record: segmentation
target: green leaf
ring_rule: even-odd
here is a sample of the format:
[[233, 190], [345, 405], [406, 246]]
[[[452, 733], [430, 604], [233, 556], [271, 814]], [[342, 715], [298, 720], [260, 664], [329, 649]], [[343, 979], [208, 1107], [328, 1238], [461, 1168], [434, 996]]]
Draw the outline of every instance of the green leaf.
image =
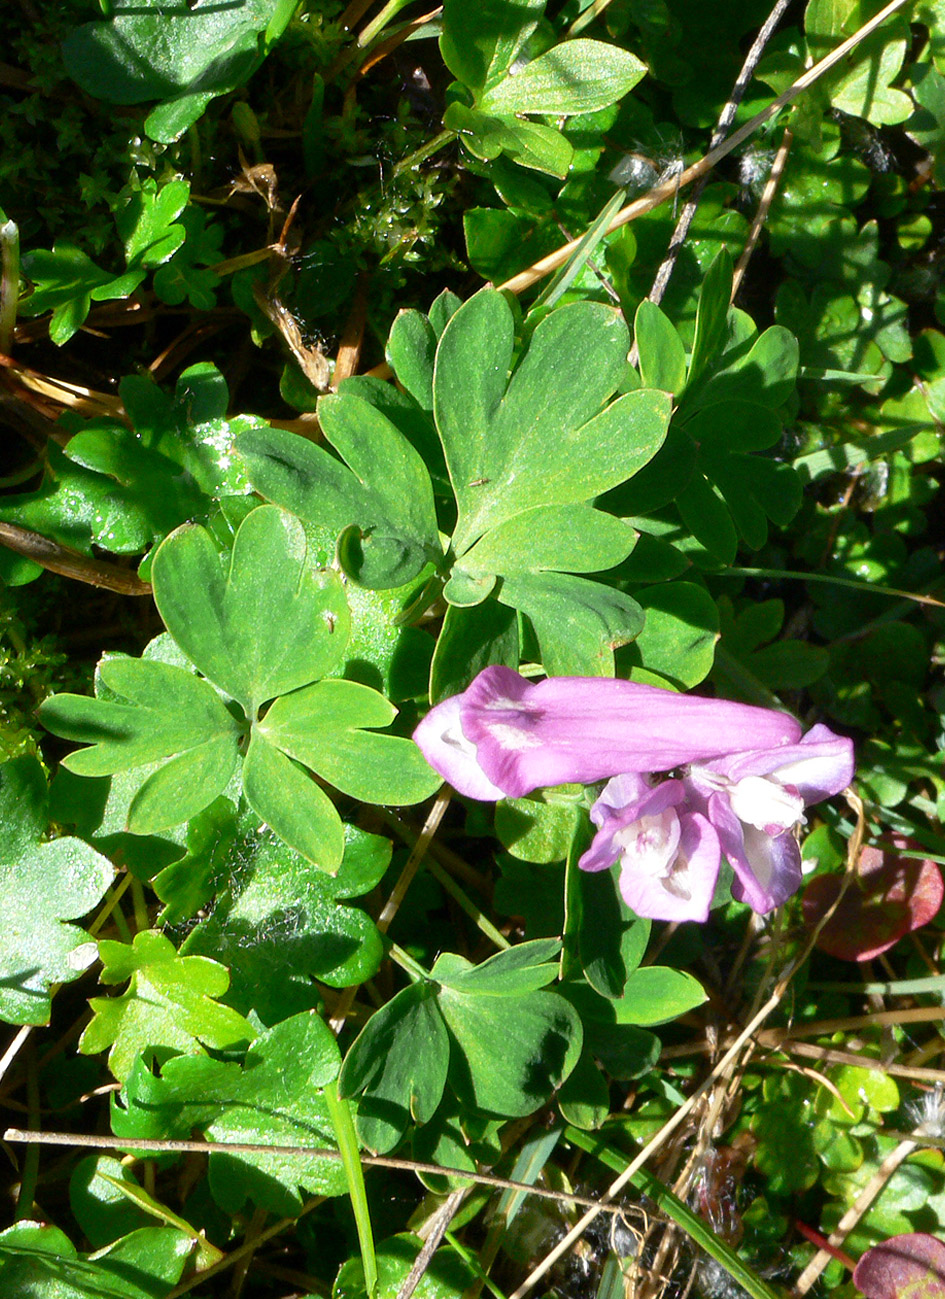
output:
[[338, 789], [366, 803], [407, 804], [418, 802], [436, 792], [442, 778], [431, 769], [412, 740], [361, 729], [387, 727], [393, 720], [397, 711], [382, 695], [366, 686], [349, 681], [324, 680], [276, 700], [258, 727], [259, 736], [308, 767]]
[[707, 996], [697, 980], [687, 973], [667, 967], [651, 965], [637, 969], [630, 977], [620, 998], [611, 1002], [616, 1014], [616, 1023], [626, 1025], [652, 1026], [675, 1019], [705, 1002]]
[[345, 459], [345, 464], [296, 434], [272, 430], [240, 439], [239, 451], [255, 487], [263, 495], [298, 514], [304, 520], [343, 531], [350, 529], [341, 557], [347, 569], [361, 584], [371, 587], [397, 587], [413, 579], [430, 559], [437, 563], [441, 556], [430, 478], [422, 459], [388, 417], [360, 396], [337, 394], [319, 400], [319, 418], [325, 434]]
[[[901, 15], [894, 15], [877, 30], [863, 40], [839, 69], [827, 74], [822, 85], [834, 107], [853, 116], [862, 117], [878, 125], [890, 125], [904, 121], [913, 109], [908, 95], [889, 84], [898, 76], [909, 42], [908, 21]], [[810, 0], [805, 13], [805, 28], [808, 48], [815, 61], [860, 28], [873, 11], [860, 0]]]
[[395, 372], [398, 380], [423, 409], [432, 411], [433, 399], [432, 389], [434, 360], [437, 341], [437, 336], [428, 318], [415, 309], [399, 311], [392, 325], [386, 348], [386, 359]]
[[544, 9], [544, 0], [523, 0], [512, 8], [503, 0], [481, 0], [472, 8], [462, 0], [445, 0], [443, 11], [443, 30], [440, 39], [440, 50], [446, 65], [456, 78], [475, 91], [480, 91], [497, 82], [507, 71], [535, 29]]
[[94, 1249], [103, 1248], [134, 1229], [153, 1225], [153, 1219], [122, 1191], [125, 1186], [137, 1191], [141, 1189], [132, 1171], [110, 1155], [90, 1155], [76, 1164], [69, 1181], [69, 1202], [77, 1222]]
[[445, 1087], [450, 1056], [449, 1038], [435, 998], [436, 986], [425, 982], [404, 988], [373, 1015], [347, 1052], [337, 1087], [342, 1098], [360, 1095], [356, 1124], [361, 1141], [379, 1154], [391, 1150], [400, 1140], [411, 1121], [423, 1124], [431, 1118], [439, 1103]]
[[245, 757], [242, 776], [245, 796], [252, 809], [293, 849], [306, 857], [321, 870], [331, 874], [337, 872], [342, 860], [344, 847], [343, 826], [335, 806], [308, 773], [258, 733], [254, 731]]
[[636, 600], [610, 587], [566, 574], [512, 574], [504, 579], [499, 599], [528, 615], [538, 638], [543, 665], [549, 675], [614, 675], [614, 648], [632, 640], [641, 630], [645, 618]]
[[693, 384], [702, 374], [719, 348], [727, 320], [732, 291], [733, 269], [730, 255], [724, 247], [709, 267], [700, 291], [692, 350], [689, 365], [688, 384]]
[[212, 223], [200, 209], [191, 205], [182, 212], [179, 223], [185, 231], [186, 240], [170, 259], [156, 269], [153, 279], [154, 291], [158, 298], [167, 305], [178, 306], [186, 301], [197, 310], [210, 311], [216, 304], [216, 292], [221, 280], [212, 267], [222, 259], [223, 228], [218, 224]]
[[445, 954], [439, 957], [431, 972], [431, 978], [459, 993], [478, 996], [517, 996], [543, 988], [556, 979], [558, 972], [557, 958], [561, 945], [560, 940], [544, 938], [518, 944], [496, 954], [475, 966], [456, 954]]
[[430, 699], [434, 704], [451, 695], [461, 693], [482, 669], [495, 664], [517, 668], [520, 660], [518, 623], [515, 611], [489, 599], [471, 608], [448, 605], [433, 657], [430, 679]]
[[0, 1280], [6, 1293], [19, 1299], [162, 1299], [181, 1277], [194, 1243], [182, 1231], [167, 1227], [138, 1229], [94, 1257], [82, 1257], [58, 1228], [30, 1221], [22, 1221], [0, 1233]]
[[619, 894], [617, 871], [590, 872], [577, 870], [576, 863], [570, 862], [568, 868], [574, 872], [578, 905], [577, 938], [581, 967], [589, 984], [602, 996], [613, 999], [621, 998], [631, 978], [643, 959], [650, 933], [650, 921], [636, 917]]
[[734, 562], [738, 543], [738, 539], [731, 515], [721, 494], [712, 486], [703, 473], [696, 471], [682, 490], [676, 494], [675, 503], [685, 525], [692, 535], [715, 558], [727, 565]]
[[552, 1091], [564, 1081], [578, 1062], [583, 1038], [580, 1019], [569, 1003], [557, 993], [537, 990], [511, 999], [474, 993], [471, 988], [442, 987], [437, 1002], [458, 1049], [451, 1052], [449, 1080], [463, 1103], [503, 1117], [524, 1117], [546, 1103]]
[[266, 1023], [273, 1023], [319, 1004], [314, 979], [336, 988], [361, 983], [375, 975], [383, 955], [382, 940], [373, 922], [364, 911], [341, 903], [368, 891], [377, 884], [390, 862], [391, 842], [346, 825], [344, 859], [336, 877], [312, 871], [308, 861], [282, 843], [253, 816], [233, 817], [228, 857], [235, 867], [217, 896], [213, 912], [186, 937], [181, 953], [208, 956], [231, 968], [228, 1002], [245, 1015], [253, 1011]]
[[22, 260], [23, 273], [33, 282], [33, 291], [18, 307], [24, 316], [38, 316], [51, 309], [52, 313], [49, 328], [50, 339], [60, 347], [71, 338], [85, 321], [93, 300], [108, 300], [128, 297], [144, 279], [144, 271], [131, 271], [119, 277], [98, 268], [85, 253], [69, 240], [57, 240], [51, 251], [39, 250], [26, 254]]
[[[366, 1287], [363, 1263], [360, 1258], [349, 1259], [338, 1272], [333, 1291], [334, 1299], [372, 1299], [372, 1295], [381, 1296], [395, 1296], [402, 1288], [416, 1263], [423, 1245], [420, 1237], [406, 1232], [382, 1242], [377, 1249], [377, 1284], [373, 1292]], [[477, 1274], [471, 1263], [456, 1254], [453, 1248], [444, 1247], [436, 1251], [429, 1260], [424, 1260], [423, 1273], [413, 1293], [416, 1299], [457, 1299], [475, 1283]]]
[[63, 766], [81, 776], [101, 776], [161, 763], [156, 772], [141, 772], [141, 783], [128, 811], [128, 829], [146, 835], [188, 819], [203, 809], [225, 789], [237, 765], [240, 728], [210, 685], [183, 667], [152, 661], [118, 657], [102, 661], [97, 674], [95, 699], [67, 694], [48, 697], [39, 712], [45, 727], [67, 739], [90, 742], [89, 746], [65, 757]]
[[520, 70], [506, 77], [482, 96], [478, 105], [486, 112], [570, 115], [591, 112], [615, 103], [637, 84], [647, 71], [646, 66], [632, 54], [618, 47], [590, 39], [580, 38], [562, 42], [529, 62]]
[[336, 666], [343, 656], [349, 633], [348, 609], [337, 573], [315, 570], [308, 556], [304, 530], [297, 519], [280, 509], [266, 505], [249, 513], [240, 526], [226, 571], [208, 532], [200, 526], [184, 527], [167, 538], [158, 551], [152, 567], [155, 600], [169, 632], [201, 672], [240, 703], [252, 719], [264, 702], [319, 678]]
[[460, 513], [453, 545], [460, 556], [488, 529], [532, 506], [581, 503], [629, 478], [654, 455], [665, 435], [669, 412], [668, 395], [644, 391], [631, 393], [604, 407], [623, 375], [629, 343], [627, 329], [614, 311], [593, 302], [578, 302], [556, 309], [539, 324], [512, 377], [513, 317], [506, 300], [494, 290], [483, 290], [458, 309], [445, 329], [437, 351], [434, 384], [434, 411]]
[[638, 308], [634, 320], [634, 336], [638, 351], [641, 378], [645, 387], [670, 392], [678, 397], [686, 385], [687, 359], [685, 347], [678, 333], [667, 317], [656, 304], [645, 298]]
[[149, 1046], [170, 1047], [183, 1052], [199, 1052], [202, 1044], [220, 1050], [252, 1039], [255, 1031], [239, 1013], [215, 1000], [227, 991], [229, 976], [226, 968], [204, 957], [181, 957], [167, 937], [154, 930], [139, 932], [131, 945], [104, 939], [99, 946], [103, 967], [100, 978], [103, 983], [130, 981], [127, 991], [119, 997], [89, 999], [94, 1014], [79, 1042], [79, 1051], [87, 1056], [109, 1048], [108, 1066], [119, 1081], [126, 1077], [137, 1053]]
[[465, 553], [454, 569], [478, 576], [485, 574], [499, 575], [520, 572], [563, 571], [580, 573], [602, 571], [613, 567], [627, 558], [635, 542], [635, 533], [623, 521], [584, 505], [549, 505], [533, 507], [499, 523]]
[[140, 189], [126, 189], [119, 197], [119, 205], [115, 210], [115, 222], [124, 246], [127, 265], [150, 270], [167, 261], [184, 242], [186, 235], [185, 227], [176, 221], [186, 206], [190, 196], [190, 183], [183, 180], [168, 181], [158, 189], [156, 180], [147, 178]]
[[74, 422], [74, 432], [64, 450], [50, 442], [44, 481], [37, 491], [4, 497], [0, 517], [89, 553], [91, 543], [116, 553], [140, 553], [185, 521], [204, 518], [221, 497], [245, 495], [250, 486], [231, 456], [236, 433], [261, 423], [251, 416], [225, 419], [228, 400], [225, 382], [214, 366], [201, 363], [182, 372], [172, 398], [144, 376], [125, 377], [118, 388], [133, 428], [104, 417]]
[[548, 864], [566, 859], [573, 839], [579, 816], [579, 802], [583, 795], [582, 787], [571, 785], [537, 791], [525, 798], [503, 800], [497, 804], [495, 816], [496, 834], [511, 855], [520, 860]]
[[504, 154], [518, 165], [564, 179], [573, 159], [573, 147], [561, 132], [548, 125], [508, 116], [494, 116], [453, 101], [444, 113], [444, 126], [456, 133], [464, 145], [474, 157], [487, 162]]
[[69, 837], [40, 842], [47, 829], [47, 793], [42, 769], [35, 757], [21, 756], [0, 765], [0, 901], [4, 922], [0, 937], [0, 1019], [13, 1024], [43, 1024], [49, 1022], [51, 985], [76, 980], [96, 958], [95, 944], [82, 929], [63, 922], [83, 916], [100, 902], [115, 873], [109, 862], [81, 840]]
[[246, 1200], [279, 1215], [296, 1215], [301, 1205], [300, 1187], [314, 1195], [343, 1195], [348, 1187], [340, 1161], [304, 1153], [304, 1147], [334, 1148], [336, 1141], [323, 1090], [335, 1085], [340, 1059], [334, 1036], [315, 1012], [301, 1013], [283, 1021], [254, 1039], [242, 1065], [192, 1056], [177, 1056], [164, 1060], [159, 1074], [149, 1069], [145, 1058], [139, 1057], [125, 1079], [119, 1102], [112, 1107], [112, 1124], [117, 1136], [143, 1136], [172, 1139], [190, 1135], [194, 1127], [212, 1142], [303, 1147], [300, 1153], [226, 1153], [215, 1150], [209, 1157], [209, 1186], [216, 1202], [229, 1214], [239, 1212]]
[[150, 137], [169, 143], [187, 128], [214, 96], [228, 92], [244, 82], [260, 62], [259, 40], [277, 11], [280, 0], [246, 0], [238, 6], [222, 8], [211, 0], [197, 0], [191, 5], [169, 11], [160, 0], [143, 0], [131, 6], [117, 6], [109, 21], [88, 23], [73, 30], [62, 46], [67, 72], [89, 94], [115, 104], [133, 104], [154, 100], [170, 101], [157, 123], [148, 121]]
[[704, 587], [688, 582], [669, 582], [646, 588], [635, 593], [644, 611], [645, 622], [642, 630], [631, 646], [621, 655], [621, 659], [659, 675], [680, 689], [688, 689], [700, 683], [711, 671], [720, 630], [719, 615], [715, 603]]

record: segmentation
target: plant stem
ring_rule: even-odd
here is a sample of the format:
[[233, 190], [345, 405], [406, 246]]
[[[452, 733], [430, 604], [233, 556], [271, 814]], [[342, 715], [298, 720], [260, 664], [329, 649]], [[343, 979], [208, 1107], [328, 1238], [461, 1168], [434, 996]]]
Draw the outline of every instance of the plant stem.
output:
[[9, 354], [11, 349], [16, 318], [19, 291], [20, 265], [19, 234], [17, 226], [11, 219], [0, 225], [0, 353]]

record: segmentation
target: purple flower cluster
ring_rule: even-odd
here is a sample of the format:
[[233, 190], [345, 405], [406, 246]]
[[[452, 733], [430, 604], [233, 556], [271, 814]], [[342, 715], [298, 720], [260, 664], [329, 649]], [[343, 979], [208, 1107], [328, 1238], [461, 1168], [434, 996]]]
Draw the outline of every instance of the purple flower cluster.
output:
[[732, 894], [759, 912], [769, 912], [797, 890], [801, 880], [800, 852], [793, 828], [804, 823], [804, 807], [843, 790], [853, 778], [853, 743], [818, 724], [804, 736], [796, 719], [777, 711], [727, 701], [690, 696], [618, 679], [556, 677], [533, 684], [509, 668], [491, 667], [480, 673], [466, 691], [435, 706], [413, 734], [429, 763], [462, 794], [484, 800], [521, 797], [540, 786], [608, 781], [590, 811], [598, 833], [579, 864], [588, 871], [605, 870], [619, 862], [621, 895], [638, 915], [667, 920], [706, 920], [723, 854], [736, 874]]

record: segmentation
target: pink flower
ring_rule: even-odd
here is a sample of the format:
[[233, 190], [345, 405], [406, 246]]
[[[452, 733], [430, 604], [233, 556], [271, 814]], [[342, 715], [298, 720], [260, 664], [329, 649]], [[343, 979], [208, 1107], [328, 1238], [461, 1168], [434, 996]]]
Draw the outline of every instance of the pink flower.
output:
[[429, 764], [462, 794], [484, 800], [523, 796], [536, 788], [574, 782], [586, 784], [623, 774], [664, 771], [746, 749], [767, 751], [798, 743], [801, 732], [797, 721], [785, 713], [733, 702], [686, 695], [624, 680], [605, 678], [555, 677], [533, 684], [508, 667], [491, 666], [480, 673], [466, 691], [435, 706], [413, 733]]
[[776, 749], [753, 749], [734, 753], [705, 763], [692, 763], [684, 779], [688, 805], [713, 823], [723, 852], [737, 875], [732, 894], [762, 914], [773, 909], [794, 893], [801, 884], [801, 857], [793, 829], [805, 823], [804, 808], [845, 789], [854, 775], [853, 741], [835, 734], [823, 725], [816, 725], [797, 743]]
[[599, 829], [589, 849], [580, 857], [580, 868], [591, 872], [610, 868], [616, 860], [620, 868], [619, 885], [623, 898], [638, 916], [675, 921], [707, 919], [719, 870], [721, 850], [715, 829], [704, 816], [685, 807], [686, 792], [682, 780], [667, 780], [655, 786], [642, 774], [623, 774], [610, 780], [591, 809], [591, 819]]

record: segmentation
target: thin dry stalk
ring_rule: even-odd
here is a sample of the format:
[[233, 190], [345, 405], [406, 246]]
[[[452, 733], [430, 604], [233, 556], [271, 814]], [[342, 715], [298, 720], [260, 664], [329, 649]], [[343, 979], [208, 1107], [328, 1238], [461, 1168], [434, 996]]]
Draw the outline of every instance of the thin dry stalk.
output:
[[791, 130], [786, 127], [772, 165], [747, 241], [734, 270], [732, 294], [732, 302], [734, 300], [765, 223], [784, 171], [793, 137]]
[[469, 1188], [461, 1188], [452, 1192], [427, 1225], [427, 1233], [425, 1241], [408, 1274], [398, 1291], [396, 1299], [411, 1299], [428, 1268], [435, 1252], [450, 1224], [467, 1196]]
[[[792, 0], [777, 0], [746, 56], [730, 96], [721, 113], [710, 141], [710, 150], [721, 144], [733, 122], [739, 105], [749, 85], [766, 46]], [[687, 237], [708, 177], [704, 175], [695, 186], [681, 213], [663, 261], [659, 268], [648, 297], [657, 306], [661, 301], [673, 272], [680, 251]]]
[[367, 277], [363, 273], [359, 276], [353, 304], [343, 331], [333, 369], [330, 387], [333, 392], [337, 391], [339, 384], [356, 373], [360, 358], [367, 317]]
[[[882, 1163], [827, 1239], [827, 1244], [835, 1249], [841, 1246], [899, 1167], [921, 1144], [919, 1140], [909, 1139], [899, 1143]], [[834, 1256], [831, 1252], [822, 1248], [813, 1257], [803, 1271], [795, 1284], [794, 1293], [798, 1296], [804, 1296], [813, 1285]]]
[[[201, 1140], [175, 1140], [132, 1138], [53, 1131], [37, 1131], [10, 1127], [2, 1133], [2, 1140], [16, 1143], [136, 1152], [144, 1157], [171, 1153], [200, 1154], [224, 1153], [256, 1155], [260, 1154], [306, 1156], [340, 1162], [341, 1155], [336, 1148], [253, 1143], [210, 1142]], [[574, 1204], [619, 1216], [627, 1210], [621, 1205], [601, 1205], [594, 1199], [558, 1189], [554, 1190], [488, 1173], [390, 1156], [374, 1156], [361, 1152], [359, 1156], [361, 1164], [407, 1172], [452, 1177], [502, 1190], [510, 1190], [543, 1199]]]
[[[609, 227], [609, 231], [615, 230], [674, 197], [681, 186], [687, 185], [705, 174], [787, 105], [793, 101], [843, 59], [890, 16], [909, 4], [912, 0], [891, 0], [888, 4], [856, 32], [801, 76], [784, 92], [714, 149], [679, 175], [659, 185], [617, 213]], [[567, 261], [577, 247], [577, 241], [571, 241], [497, 287], [520, 293]]]
[[[380, 933], [385, 933], [392, 922], [437, 830], [452, 796], [452, 792], [448, 786], [443, 786], [437, 795], [415, 844], [391, 893], [375, 924]], [[345, 989], [335, 1006], [335, 1012], [330, 1022], [333, 1031], [340, 1033], [357, 991], [357, 985]]]

